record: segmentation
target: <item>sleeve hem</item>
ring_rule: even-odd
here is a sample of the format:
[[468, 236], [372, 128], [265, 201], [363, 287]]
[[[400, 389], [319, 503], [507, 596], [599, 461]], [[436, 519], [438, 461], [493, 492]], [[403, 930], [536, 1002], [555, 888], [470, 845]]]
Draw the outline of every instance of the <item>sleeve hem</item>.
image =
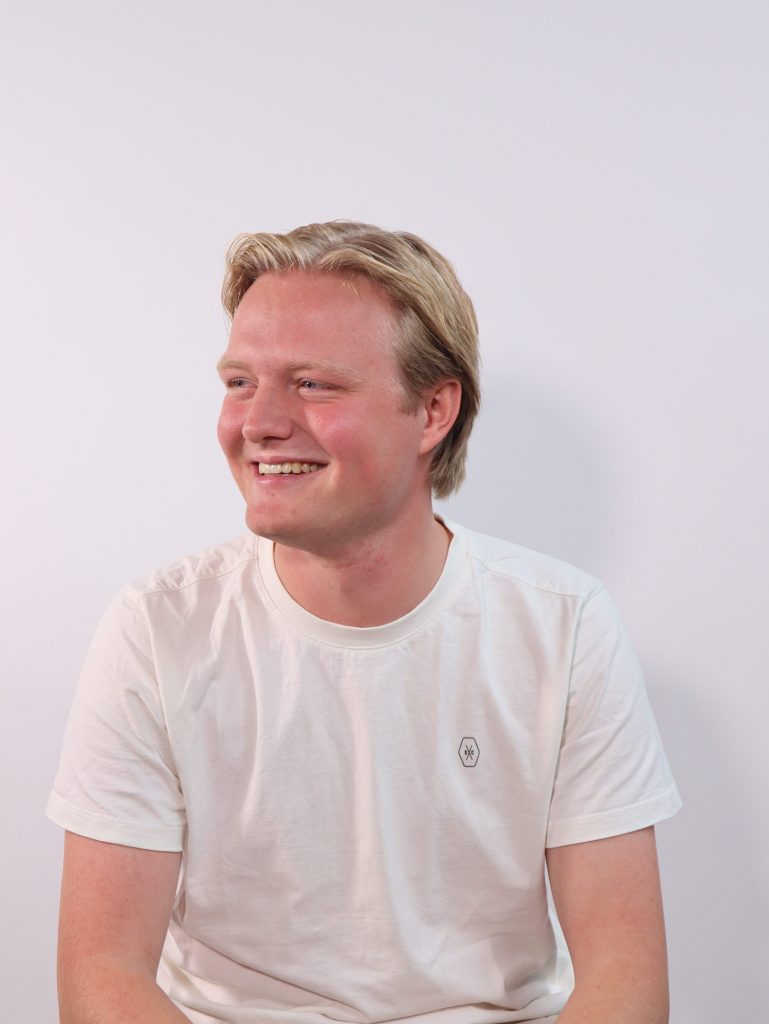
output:
[[46, 816], [54, 823], [73, 833], [100, 841], [138, 848], [169, 852], [183, 852], [184, 828], [165, 826], [148, 827], [141, 824], [116, 821], [100, 814], [75, 808], [56, 793], [52, 791], [45, 809]]
[[546, 839], [546, 848], [568, 845], [596, 840], [638, 830], [644, 828], [671, 817], [681, 808], [682, 802], [676, 786], [672, 785], [667, 791], [651, 799], [623, 808], [559, 822], [551, 822], [548, 827]]

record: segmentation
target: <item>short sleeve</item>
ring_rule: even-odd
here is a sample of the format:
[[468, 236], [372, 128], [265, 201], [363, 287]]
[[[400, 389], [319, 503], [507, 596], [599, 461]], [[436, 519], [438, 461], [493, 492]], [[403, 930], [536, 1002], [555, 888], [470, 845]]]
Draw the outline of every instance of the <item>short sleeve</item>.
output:
[[682, 805], [649, 703], [641, 670], [620, 615], [605, 589], [599, 589], [585, 599], [578, 618], [564, 724], [549, 813], [546, 846], [553, 847], [599, 839], [643, 828], [673, 815]]
[[45, 812], [53, 822], [72, 832], [106, 842], [157, 850], [182, 851], [186, 822], [184, 802], [165, 723], [162, 699], [154, 667], [150, 631], [141, 595], [127, 586], [111, 601], [97, 628], [82, 668], [67, 725], [58, 772]]

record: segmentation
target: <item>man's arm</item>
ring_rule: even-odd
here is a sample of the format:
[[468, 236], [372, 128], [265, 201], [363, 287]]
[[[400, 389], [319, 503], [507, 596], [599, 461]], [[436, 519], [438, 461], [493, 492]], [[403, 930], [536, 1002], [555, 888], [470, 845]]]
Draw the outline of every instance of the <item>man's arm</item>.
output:
[[652, 827], [610, 838], [548, 849], [546, 855], [554, 903], [572, 959], [575, 975], [575, 990], [558, 1019], [559, 1024], [667, 1024], [669, 1013], [669, 1000], [666, 943], [654, 830]]
[[58, 972], [60, 1024], [189, 1024], [188, 1018], [181, 1013], [155, 983], [157, 968], [172, 909], [182, 854], [141, 849], [101, 842], [66, 832], [59, 925]]

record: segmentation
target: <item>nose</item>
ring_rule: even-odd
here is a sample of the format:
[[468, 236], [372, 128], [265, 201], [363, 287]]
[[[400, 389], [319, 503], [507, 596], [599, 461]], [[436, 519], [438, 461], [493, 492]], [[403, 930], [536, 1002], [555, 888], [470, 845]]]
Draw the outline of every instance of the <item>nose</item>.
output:
[[289, 410], [289, 398], [278, 389], [260, 385], [250, 399], [242, 427], [242, 433], [245, 440], [251, 443], [261, 443], [272, 438], [284, 440], [290, 437], [294, 429], [294, 422]]

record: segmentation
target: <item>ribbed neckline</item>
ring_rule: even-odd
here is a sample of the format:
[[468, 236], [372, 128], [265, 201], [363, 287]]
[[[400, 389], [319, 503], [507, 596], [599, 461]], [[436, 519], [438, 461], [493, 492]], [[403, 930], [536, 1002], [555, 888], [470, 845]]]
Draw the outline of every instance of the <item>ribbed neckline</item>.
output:
[[303, 635], [325, 644], [349, 648], [375, 648], [397, 643], [416, 633], [436, 617], [449, 601], [463, 573], [467, 561], [468, 539], [464, 529], [441, 516], [436, 516], [453, 535], [441, 575], [428, 595], [410, 612], [394, 621], [375, 627], [353, 627], [324, 620], [312, 614], [295, 601], [283, 586], [274, 564], [274, 543], [262, 537], [256, 537], [257, 566], [260, 582], [267, 596], [277, 612]]

